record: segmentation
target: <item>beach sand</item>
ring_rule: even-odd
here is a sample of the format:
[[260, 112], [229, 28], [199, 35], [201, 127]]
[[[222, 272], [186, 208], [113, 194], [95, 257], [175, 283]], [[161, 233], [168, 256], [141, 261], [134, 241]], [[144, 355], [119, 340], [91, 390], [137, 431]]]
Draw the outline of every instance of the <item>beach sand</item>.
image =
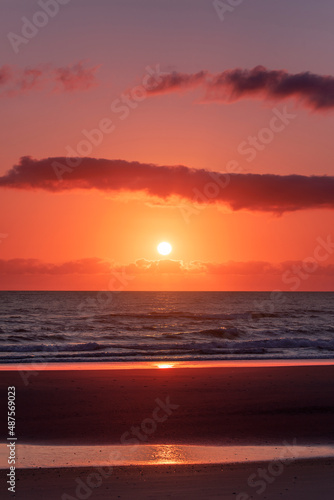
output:
[[[117, 370], [42, 370], [30, 376], [26, 386], [19, 371], [0, 371], [1, 402], [7, 400], [7, 386], [16, 386], [16, 414], [17, 435], [20, 443], [97, 444], [120, 444], [121, 437], [126, 431], [132, 435], [131, 426], [140, 426], [145, 419], [152, 419], [156, 407], [170, 402], [173, 407], [164, 422], [157, 422], [156, 429], [150, 434], [140, 433], [145, 439], [137, 438], [140, 442], [159, 443], [212, 444], [216, 445], [233, 444], [267, 444], [296, 439], [298, 444], [321, 443], [334, 443], [333, 423], [334, 409], [334, 365], [320, 366], [269, 366], [160, 369], [156, 368]], [[156, 417], [163, 419], [165, 414], [162, 408]]]
[[[334, 402], [334, 365], [297, 366], [233, 366], [232, 362], [227, 366], [159, 369], [155, 367], [140, 369], [90, 369], [42, 370], [28, 375], [17, 370], [1, 370], [0, 375], [1, 401], [6, 401], [7, 386], [16, 386], [16, 421], [18, 442], [43, 445], [134, 444], [163, 444], [260, 445], [294, 443], [298, 445], [333, 444]], [[115, 467], [110, 477], [103, 479], [101, 486], [92, 490], [92, 499], [158, 499], [171, 498], [196, 499], [227, 498], [241, 500], [260, 497], [254, 488], [247, 484], [248, 476], [258, 470], [255, 463], [210, 465], [195, 465], [185, 464], [130, 466]], [[333, 459], [297, 460], [287, 465], [261, 495], [263, 499], [330, 499], [333, 495]], [[83, 478], [95, 471], [87, 456], [87, 468], [33, 469], [17, 470], [17, 499], [79, 499], [75, 492], [76, 477]], [[1, 442], [5, 442], [7, 436], [3, 434], [7, 424], [3, 421]], [[62, 498], [63, 493], [72, 496]]]
[[334, 484], [334, 461], [329, 459], [319, 459], [294, 462], [285, 467], [281, 475], [275, 478], [271, 477], [272, 482], [268, 483], [263, 479], [261, 485], [249, 486], [247, 480], [253, 474], [257, 474], [258, 468], [267, 469], [268, 463], [228, 464], [223, 466], [215, 465], [169, 465], [130, 467], [115, 467], [111, 475], [103, 480], [101, 485], [93, 488], [87, 484], [95, 485], [99, 483], [90, 475], [97, 470], [93, 468], [79, 468], [21, 470], [18, 475], [16, 500], [70, 500], [82, 498], [91, 498], [95, 500], [167, 500], [171, 499], [190, 500], [249, 500], [253, 498], [276, 500], [332, 500]]

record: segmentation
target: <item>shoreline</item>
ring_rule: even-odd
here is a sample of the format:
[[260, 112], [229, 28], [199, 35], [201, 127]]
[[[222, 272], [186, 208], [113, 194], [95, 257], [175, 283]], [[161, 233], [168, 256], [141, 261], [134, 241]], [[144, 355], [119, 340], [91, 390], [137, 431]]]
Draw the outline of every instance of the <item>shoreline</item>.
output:
[[169, 360], [151, 361], [138, 361], [96, 362], [50, 362], [46, 360], [42, 361], [32, 361], [28, 363], [0, 363], [0, 371], [38, 370], [83, 370], [134, 369], [177, 368], [217, 368], [240, 367], [302, 366], [330, 366], [334, 365], [334, 357], [332, 358], [311, 358], [301, 359], [297, 358], [281, 359], [240, 359], [191, 361], [173, 361]]

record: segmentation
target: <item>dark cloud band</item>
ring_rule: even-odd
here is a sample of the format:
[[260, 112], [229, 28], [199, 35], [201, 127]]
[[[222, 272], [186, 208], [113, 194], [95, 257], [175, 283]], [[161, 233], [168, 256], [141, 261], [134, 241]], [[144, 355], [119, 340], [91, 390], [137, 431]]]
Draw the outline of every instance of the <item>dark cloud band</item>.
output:
[[[334, 208], [334, 176], [314, 176], [292, 175], [220, 173], [202, 169], [194, 169], [183, 166], [165, 166], [120, 160], [85, 158], [78, 159], [61, 157], [36, 160], [29, 157], [22, 157], [18, 165], [14, 166], [0, 178], [0, 187], [29, 190], [40, 189], [52, 192], [62, 192], [77, 189], [89, 190], [96, 189], [105, 192], [143, 193], [150, 197], [156, 197], [167, 203], [171, 198], [176, 197], [190, 203], [209, 204], [220, 203], [228, 206], [233, 210], [247, 209], [245, 210], [282, 213], [288, 211], [317, 208]], [[59, 179], [59, 171], [63, 168], [63, 175]]]
[[152, 94], [159, 94], [185, 91], [199, 87], [205, 90], [205, 100], [225, 103], [243, 99], [281, 100], [291, 98], [301, 102], [304, 106], [315, 111], [326, 110], [334, 108], [334, 78], [330, 76], [319, 75], [309, 72], [303, 72], [296, 74], [291, 74], [284, 70], [269, 70], [261, 65], [249, 70], [237, 68], [232, 70], [227, 70], [217, 74], [211, 74], [207, 71], [203, 71], [193, 74], [187, 74], [175, 72], [161, 76], [159, 84], [148, 92]]

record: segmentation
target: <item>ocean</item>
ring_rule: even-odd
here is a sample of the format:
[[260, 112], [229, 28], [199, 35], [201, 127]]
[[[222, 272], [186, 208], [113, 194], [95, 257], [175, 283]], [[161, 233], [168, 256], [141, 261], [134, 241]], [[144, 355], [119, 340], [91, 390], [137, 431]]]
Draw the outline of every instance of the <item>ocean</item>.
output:
[[334, 357], [334, 293], [330, 292], [110, 292], [26, 292], [0, 292], [0, 363], [59, 362], [69, 362], [176, 361], [246, 359], [325, 359]]

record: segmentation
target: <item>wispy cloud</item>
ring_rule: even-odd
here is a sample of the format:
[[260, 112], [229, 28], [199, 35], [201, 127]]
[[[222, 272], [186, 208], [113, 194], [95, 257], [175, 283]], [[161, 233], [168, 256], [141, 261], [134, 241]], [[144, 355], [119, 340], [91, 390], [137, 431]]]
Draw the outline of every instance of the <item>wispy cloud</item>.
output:
[[0, 97], [14, 97], [18, 95], [27, 93], [34, 90], [46, 90], [50, 92], [63, 92], [87, 90], [96, 85], [97, 85], [96, 72], [99, 66], [88, 67], [81, 61], [67, 66], [55, 68], [49, 65], [42, 65], [34, 67], [27, 67], [23, 69], [7, 65], [0, 67]]
[[168, 73], [164, 73], [160, 76], [159, 83], [148, 90], [148, 93], [153, 94], [160, 94], [167, 93], [184, 91], [193, 89], [200, 86], [205, 85], [209, 80], [210, 76], [207, 71], [201, 71], [194, 74], [189, 74], [176, 72]]
[[148, 92], [152, 94], [159, 94], [185, 91], [200, 87], [204, 90], [204, 101], [214, 101], [222, 103], [228, 103], [243, 99], [256, 99], [280, 101], [291, 97], [306, 107], [314, 111], [334, 109], [334, 77], [306, 72], [291, 74], [284, 70], [270, 70], [262, 66], [258, 66], [250, 70], [238, 68], [224, 71], [217, 74], [211, 74], [206, 71], [190, 74], [175, 72], [161, 76], [161, 80], [158, 86]]
[[[227, 205], [233, 210], [247, 210], [279, 213], [314, 208], [334, 208], [334, 176], [279, 175], [269, 174], [227, 174], [201, 169], [194, 169], [184, 166], [165, 166], [120, 160], [81, 158], [79, 166], [70, 170], [60, 181], [55, 174], [54, 164], [66, 165], [68, 158], [60, 157], [38, 160], [23, 156], [18, 165], [14, 166], [0, 178], [0, 187], [29, 190], [40, 189], [52, 192], [62, 192], [77, 189], [89, 190], [96, 189], [106, 193], [144, 193], [148, 199], [157, 198], [167, 203], [171, 201], [175, 202], [175, 197], [193, 203], [213, 204], [217, 203]], [[204, 195], [209, 190], [212, 195]], [[71, 164], [75, 164], [74, 158]]]
[[111, 268], [111, 264], [96, 258], [89, 258], [66, 262], [61, 264], [49, 263], [44, 262], [37, 259], [29, 259], [15, 258], [17, 259], [0, 260], [0, 274], [18, 274], [23, 275], [27, 274], [34, 275], [57, 275], [80, 274], [108, 274]]
[[82, 62], [77, 63], [71, 66], [61, 67], [53, 69], [54, 81], [58, 83], [58, 90], [70, 91], [79, 90], [86, 90], [92, 87], [97, 85], [96, 75], [95, 74], [99, 66], [95, 66], [90, 68], [85, 67]]

